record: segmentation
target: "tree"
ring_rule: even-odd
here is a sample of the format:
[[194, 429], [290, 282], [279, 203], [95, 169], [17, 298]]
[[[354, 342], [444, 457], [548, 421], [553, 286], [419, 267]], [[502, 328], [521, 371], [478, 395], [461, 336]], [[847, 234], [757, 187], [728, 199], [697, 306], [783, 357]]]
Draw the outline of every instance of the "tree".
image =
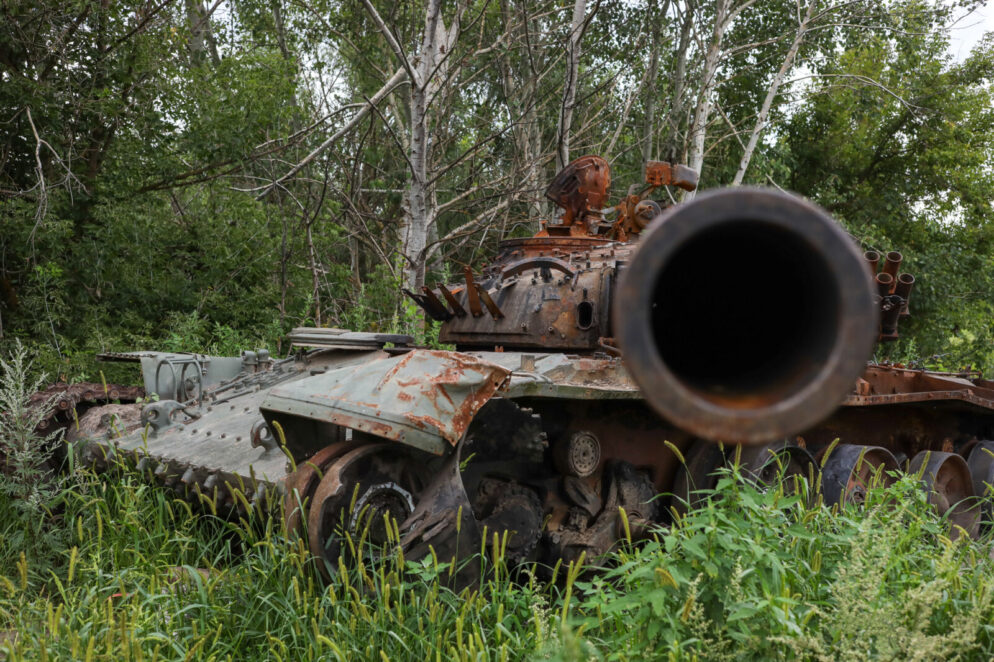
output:
[[892, 7], [886, 30], [851, 35], [847, 49], [823, 69], [810, 92], [809, 103], [791, 119], [782, 139], [791, 163], [787, 185], [817, 200], [848, 225], [851, 232], [869, 247], [905, 252], [905, 268], [918, 278], [912, 297], [914, 315], [904, 327], [905, 340], [888, 351], [900, 360], [936, 358], [938, 364], [956, 369], [965, 364], [993, 366], [991, 319], [994, 312], [994, 285], [991, 254], [994, 247], [994, 171], [994, 105], [990, 88], [994, 74], [994, 42], [989, 35], [965, 62], [956, 63], [946, 54], [947, 38], [940, 28], [950, 20], [948, 7], [909, 1]]
[[504, 236], [529, 235], [552, 212], [542, 194], [557, 167], [578, 154], [601, 153], [610, 159], [616, 188], [639, 181], [647, 160], [660, 158], [700, 166], [703, 188], [740, 183], [775, 183], [813, 197], [841, 217], [868, 246], [906, 249], [909, 269], [920, 274], [908, 339], [889, 351], [898, 358], [948, 353], [948, 360], [990, 364], [991, 183], [990, 41], [961, 64], [946, 59], [944, 31], [953, 15], [940, 0], [832, 2], [828, 0], [656, 0], [553, 3], [546, 0], [407, 0], [388, 4], [374, 0], [164, 0], [111, 4], [80, 1], [4, 5], [0, 44], [0, 344], [22, 337], [44, 354], [38, 368], [67, 376], [94, 370], [83, 358], [95, 350], [152, 346], [223, 350], [261, 341], [275, 346], [290, 327], [310, 323], [377, 329], [423, 329], [401, 306], [401, 286], [414, 288], [480, 264]]

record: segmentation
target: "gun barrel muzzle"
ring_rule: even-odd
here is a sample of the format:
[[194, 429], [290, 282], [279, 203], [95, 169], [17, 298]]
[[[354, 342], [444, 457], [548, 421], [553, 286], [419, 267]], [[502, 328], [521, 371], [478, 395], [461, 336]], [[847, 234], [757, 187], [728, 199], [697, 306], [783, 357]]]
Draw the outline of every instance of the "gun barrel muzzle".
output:
[[877, 337], [879, 309], [874, 305], [875, 287], [864, 256], [841, 227], [824, 210], [801, 198], [775, 190], [736, 188], [702, 194], [692, 202], [671, 207], [652, 223], [633, 258], [621, 274], [613, 306], [624, 363], [648, 402], [662, 417], [699, 437], [735, 443], [761, 443], [798, 433], [820, 422], [838, 406], [863, 371]]

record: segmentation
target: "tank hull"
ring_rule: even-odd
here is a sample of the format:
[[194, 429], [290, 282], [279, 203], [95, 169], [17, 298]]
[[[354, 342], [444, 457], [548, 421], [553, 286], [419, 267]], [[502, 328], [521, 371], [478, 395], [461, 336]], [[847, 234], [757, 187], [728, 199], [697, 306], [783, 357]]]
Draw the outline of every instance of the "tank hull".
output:
[[[207, 511], [236, 517], [253, 511], [286, 517], [291, 527], [325, 526], [327, 533], [312, 544], [316, 553], [323, 553], [335, 527], [311, 515], [331, 497], [317, 493], [325, 477], [300, 480], [313, 466], [345, 473], [351, 465], [340, 458], [369, 447], [398, 467], [419, 466], [432, 475], [414, 481], [399, 470], [391, 480], [412, 497], [409, 506], [399, 509], [398, 531], [409, 554], [459, 550], [454, 517], [472, 514], [459, 531], [511, 531], [514, 560], [553, 564], [559, 559], [594, 558], [611, 550], [624, 533], [619, 508], [624, 510], [630, 536], [664, 522], [709, 481], [708, 476], [738, 456], [757, 469], [787, 448], [800, 448], [819, 464], [838, 443], [887, 449], [903, 467], [922, 452], [957, 454], [966, 461], [977, 446], [994, 437], [994, 388], [982, 379], [870, 364], [841, 405], [824, 421], [781, 442], [736, 452], [731, 444], [704, 463], [695, 449], [714, 446], [658, 415], [644, 398], [619, 357], [568, 355], [556, 352], [444, 352], [404, 349], [325, 349], [308, 351], [263, 373], [249, 372], [206, 394], [202, 406], [175, 414], [171, 424], [157, 430], [139, 426], [123, 436], [109, 424], [89, 441], [82, 456], [99, 469], [111, 467], [115, 457]], [[259, 420], [275, 433], [276, 444], [259, 442]], [[359, 380], [337, 380], [350, 387], [336, 393], [334, 377], [361, 373]], [[399, 408], [405, 387], [420, 409]], [[364, 483], [364, 475], [341, 481], [346, 491]], [[425, 530], [441, 525], [442, 530], [425, 540]], [[438, 401], [445, 405], [430, 411], [426, 403]], [[103, 414], [99, 406], [86, 415], [91, 418]], [[441, 485], [433, 485], [431, 477], [446, 476]], [[390, 379], [405, 386], [391, 392]], [[301, 394], [321, 394], [321, 398], [300, 399]]]

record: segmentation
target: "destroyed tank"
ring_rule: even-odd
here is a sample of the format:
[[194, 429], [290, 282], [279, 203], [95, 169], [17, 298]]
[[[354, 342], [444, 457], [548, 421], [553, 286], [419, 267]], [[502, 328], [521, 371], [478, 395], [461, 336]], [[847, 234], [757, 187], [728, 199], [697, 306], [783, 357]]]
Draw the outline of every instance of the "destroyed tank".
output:
[[70, 431], [87, 462], [101, 470], [121, 461], [209, 512], [246, 515], [249, 511], [282, 513], [289, 532], [304, 535], [322, 571], [336, 568], [348, 533], [373, 543], [401, 544], [408, 559], [434, 551], [440, 559], [473, 554], [484, 536], [503, 535], [510, 562], [592, 559], [610, 551], [622, 535], [640, 537], [716, 484], [715, 471], [736, 460], [744, 474], [766, 482], [781, 474], [820, 477], [825, 502], [861, 501], [872, 478], [893, 481], [899, 470], [919, 472], [930, 499], [960, 533], [976, 536], [983, 512], [978, 499], [994, 480], [994, 384], [973, 373], [952, 374], [868, 363], [875, 343], [895, 338], [915, 279], [900, 272], [901, 254], [862, 253], [839, 225], [817, 206], [781, 191], [741, 188], [703, 193], [690, 202], [672, 205], [651, 196], [696, 187], [697, 173], [676, 164], [649, 162], [644, 185], [609, 207], [610, 171], [606, 160], [588, 155], [566, 166], [545, 193], [561, 210], [533, 237], [504, 240], [495, 258], [478, 272], [466, 267], [461, 281], [406, 292], [440, 327], [439, 340], [454, 350], [418, 348], [408, 336], [305, 327], [291, 332], [292, 355], [277, 360], [261, 349], [233, 358], [147, 352], [104, 355], [102, 359], [140, 361], [152, 403], [91, 408]]

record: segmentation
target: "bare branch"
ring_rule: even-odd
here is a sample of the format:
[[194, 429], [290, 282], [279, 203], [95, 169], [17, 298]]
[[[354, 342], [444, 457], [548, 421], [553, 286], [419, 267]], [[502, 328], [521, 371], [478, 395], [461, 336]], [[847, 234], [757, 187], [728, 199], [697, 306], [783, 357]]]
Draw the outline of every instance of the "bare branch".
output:
[[443, 213], [471, 195], [483, 189], [495, 188], [501, 183], [508, 179], [510, 175], [505, 175], [480, 185], [468, 188], [444, 203], [440, 204], [437, 209], [438, 214]]
[[363, 0], [363, 3], [370, 15], [372, 19], [386, 40], [403, 67], [412, 83], [418, 86], [422, 84], [407, 58], [403, 50], [391, 31], [370, 1], [371, 0]]
[[270, 184], [264, 186], [248, 189], [237, 189], [246, 192], [262, 191], [257, 197], [261, 199], [273, 189], [300, 172], [303, 168], [358, 124], [371, 110], [377, 104], [395, 88], [408, 80], [407, 75], [404, 69], [398, 69], [394, 74], [356, 113], [345, 125], [316, 148], [288, 172]]
[[651, 71], [651, 67], [647, 67], [641, 79], [628, 96], [620, 119], [603, 156], [610, 161], [610, 157], [613, 152], [616, 143], [622, 131], [626, 124], [631, 108], [636, 97], [641, 94], [642, 90], [648, 80]]
[[793, 66], [796, 55], [804, 39], [816, 4], [816, 0], [808, 0], [808, 6], [804, 18], [798, 17], [798, 25], [795, 37], [777, 73], [774, 77], [767, 92], [746, 146], [745, 145], [738, 169], [733, 178], [732, 185], [736, 186], [741, 185], [760, 137], [765, 128], [772, 104], [778, 93], [783, 80], [788, 72]]
[[879, 89], [895, 99], [909, 110], [920, 110], [921, 107], [914, 105], [880, 82], [870, 77], [857, 74], [849, 74], [845, 73], [841, 74], [816, 73], [791, 79], [790, 83], [813, 78], [846, 78], [853, 79], [865, 84]]
[[428, 258], [438, 249], [436, 247], [446, 242], [474, 232], [479, 228], [492, 221], [496, 215], [510, 204], [510, 197], [505, 196], [500, 202], [483, 212], [479, 214], [470, 221], [458, 227], [436, 241], [429, 244]]
[[35, 216], [35, 223], [29, 236], [29, 241], [33, 246], [35, 235], [42, 221], [47, 213], [48, 201], [47, 190], [44, 175], [44, 170], [40, 155], [42, 142], [32, 117], [30, 107], [26, 107], [27, 118], [36, 142], [34, 153], [36, 164], [36, 169], [39, 190], [38, 197], [38, 205]]

